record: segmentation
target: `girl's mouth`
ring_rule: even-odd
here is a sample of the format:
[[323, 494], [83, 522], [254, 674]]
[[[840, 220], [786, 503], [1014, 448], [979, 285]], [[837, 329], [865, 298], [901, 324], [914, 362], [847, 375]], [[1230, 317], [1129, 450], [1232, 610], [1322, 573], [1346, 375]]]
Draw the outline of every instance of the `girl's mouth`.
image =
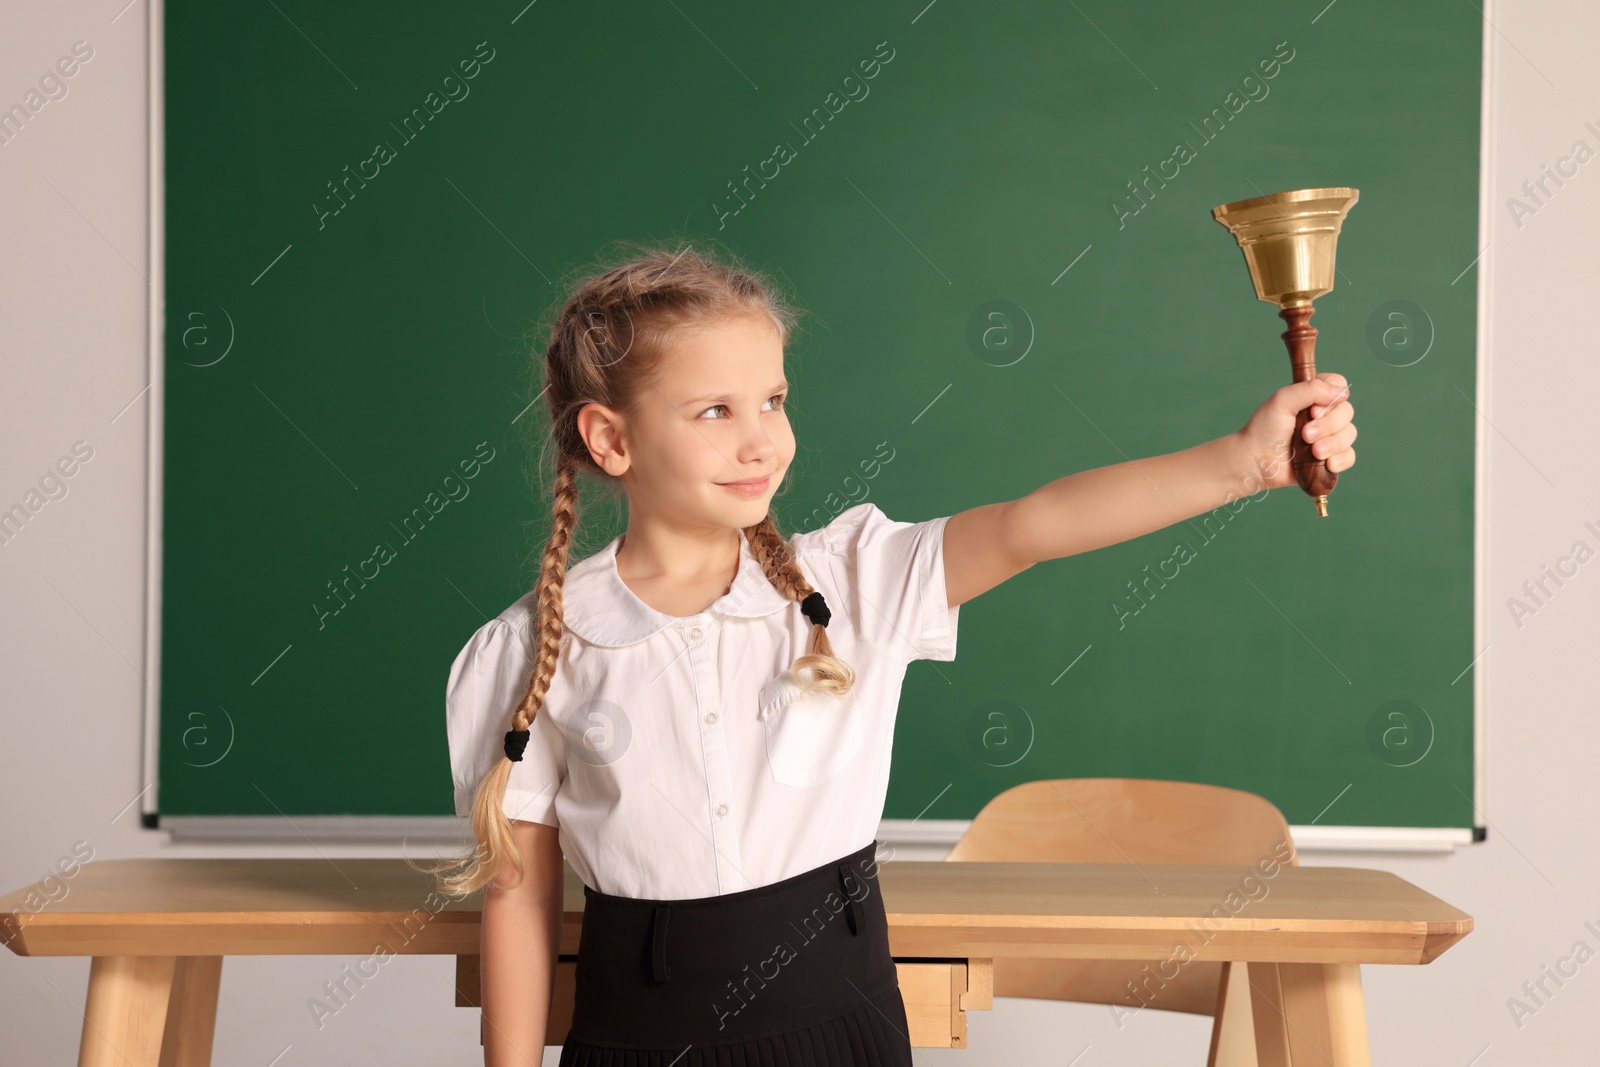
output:
[[770, 481], [771, 475], [757, 479], [724, 483], [717, 483], [720, 485], [742, 495], [753, 496], [759, 495], [766, 490]]

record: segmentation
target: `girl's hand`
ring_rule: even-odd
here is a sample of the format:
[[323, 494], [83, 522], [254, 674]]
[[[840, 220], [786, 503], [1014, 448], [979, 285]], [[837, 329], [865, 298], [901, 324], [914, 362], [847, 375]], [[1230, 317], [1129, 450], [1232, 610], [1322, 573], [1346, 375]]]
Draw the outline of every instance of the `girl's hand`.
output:
[[1316, 458], [1324, 459], [1330, 472], [1341, 473], [1355, 464], [1355, 451], [1351, 446], [1357, 435], [1348, 383], [1343, 375], [1327, 371], [1308, 381], [1291, 384], [1278, 389], [1256, 410], [1238, 434], [1251, 472], [1268, 489], [1298, 485], [1291, 466], [1289, 448], [1298, 412], [1310, 406], [1310, 418], [1302, 431]]

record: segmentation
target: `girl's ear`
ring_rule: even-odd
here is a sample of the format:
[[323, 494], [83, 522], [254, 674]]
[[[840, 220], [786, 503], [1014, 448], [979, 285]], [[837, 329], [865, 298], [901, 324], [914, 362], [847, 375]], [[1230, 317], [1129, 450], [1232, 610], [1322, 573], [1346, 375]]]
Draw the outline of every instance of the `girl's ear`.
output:
[[577, 428], [585, 443], [594, 462], [609, 475], [618, 477], [625, 472], [630, 464], [623, 435], [623, 420], [619, 413], [597, 403], [590, 403], [577, 414]]

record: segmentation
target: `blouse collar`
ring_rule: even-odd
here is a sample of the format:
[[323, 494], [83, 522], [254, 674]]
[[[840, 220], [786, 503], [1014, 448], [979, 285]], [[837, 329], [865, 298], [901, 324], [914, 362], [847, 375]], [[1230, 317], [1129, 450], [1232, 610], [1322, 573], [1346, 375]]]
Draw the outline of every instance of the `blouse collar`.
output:
[[728, 591], [696, 616], [680, 617], [660, 612], [641, 600], [620, 577], [615, 560], [622, 536], [615, 537], [606, 547], [570, 567], [563, 585], [563, 625], [593, 645], [619, 647], [642, 641], [673, 624], [710, 615], [752, 618], [769, 615], [793, 603], [773, 586], [749, 545], [748, 537], [740, 528], [740, 561], [738, 571]]

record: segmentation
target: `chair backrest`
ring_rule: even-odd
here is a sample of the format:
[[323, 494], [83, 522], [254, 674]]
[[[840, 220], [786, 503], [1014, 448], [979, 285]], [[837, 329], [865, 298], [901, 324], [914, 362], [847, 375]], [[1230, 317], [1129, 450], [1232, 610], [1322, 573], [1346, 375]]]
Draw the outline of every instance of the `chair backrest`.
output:
[[[1256, 864], [1266, 861], [1298, 863], [1287, 821], [1271, 801], [1246, 791], [1197, 783], [1147, 779], [1090, 778], [1042, 780], [1021, 784], [994, 797], [979, 813], [946, 858], [950, 861], [1022, 862]], [[1005, 958], [994, 960], [995, 995], [1122, 1005], [1210, 1015], [1216, 1011], [1221, 963], [1189, 960], [1169, 979], [1156, 972], [1159, 961], [1085, 961]]]

